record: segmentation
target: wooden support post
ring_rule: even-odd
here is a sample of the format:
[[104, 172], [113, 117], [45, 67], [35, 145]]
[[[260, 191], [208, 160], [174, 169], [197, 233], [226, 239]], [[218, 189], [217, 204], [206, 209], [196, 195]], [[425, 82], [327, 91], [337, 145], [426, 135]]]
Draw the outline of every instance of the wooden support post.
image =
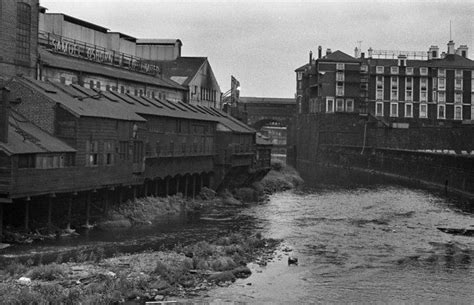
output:
[[86, 207], [86, 222], [85, 226], [88, 228], [90, 227], [89, 218], [90, 218], [90, 214], [91, 196], [91, 192], [87, 192]]
[[108, 213], [109, 205], [109, 194], [108, 189], [105, 189], [104, 192], [105, 192], [104, 197], [104, 214], [106, 215]]
[[145, 181], [144, 186], [144, 197], [148, 197], [148, 183], [149, 182]]
[[159, 179], [155, 179], [155, 182], [154, 187], [155, 185], [154, 192], [154, 197], [158, 197], [158, 195], [159, 189], [158, 191], [159, 185]]
[[118, 202], [120, 205], [123, 201], [123, 187], [119, 187], [118, 192]]
[[49, 196], [48, 199], [48, 223], [47, 221], [48, 230], [51, 231], [52, 227], [52, 210], [53, 200], [52, 196]]
[[2, 243], [3, 229], [3, 204], [4, 203], [0, 202], [0, 243]]
[[195, 197], [196, 189], [196, 175], [193, 175], [193, 180], [192, 195], [192, 199], [196, 198]]
[[67, 223], [66, 230], [69, 231], [71, 230], [71, 226], [72, 210], [73, 197], [71, 195], [68, 199], [68, 206]]
[[188, 182], [189, 184], [188, 179], [188, 175], [186, 175], [185, 178], [185, 183], [184, 196], [185, 198], [188, 197]]
[[28, 231], [29, 229], [29, 199], [28, 197], [26, 202], [25, 200], [25, 210], [24, 227], [25, 231]]
[[204, 175], [206, 174], [202, 174], [201, 176], [200, 174], [200, 191], [201, 191], [203, 187], [203, 183]]
[[165, 181], [165, 196], [166, 198], [169, 194], [169, 180], [166, 176]]
[[137, 196], [137, 186], [132, 186], [132, 201], [135, 201]]
[[176, 182], [176, 193], [179, 193], [180, 179], [181, 178], [177, 177]]

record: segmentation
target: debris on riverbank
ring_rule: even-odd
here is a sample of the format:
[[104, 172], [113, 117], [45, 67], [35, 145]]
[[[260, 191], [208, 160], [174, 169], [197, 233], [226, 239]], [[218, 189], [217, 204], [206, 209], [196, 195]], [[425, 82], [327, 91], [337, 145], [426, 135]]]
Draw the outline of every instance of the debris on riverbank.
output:
[[272, 168], [268, 174], [259, 182], [257, 187], [262, 189], [265, 194], [271, 194], [276, 192], [288, 190], [295, 189], [303, 184], [303, 180], [295, 169], [282, 161], [278, 160], [272, 160]]
[[280, 241], [261, 238], [259, 234], [250, 237], [239, 233], [233, 233], [211, 242], [201, 241], [187, 246], [177, 245], [173, 251], [153, 251], [134, 254], [123, 254], [108, 258], [94, 257], [82, 262], [53, 263], [46, 265], [31, 266], [15, 263], [0, 271], [0, 293], [3, 297], [2, 302], [8, 304], [50, 303], [55, 304], [69, 303], [100, 304], [120, 303], [132, 300], [138, 303], [146, 301], [163, 301], [174, 297], [183, 298], [195, 296], [217, 285], [222, 286], [230, 285], [237, 278], [247, 278], [252, 272], [246, 267], [247, 263], [261, 257], [269, 259]]

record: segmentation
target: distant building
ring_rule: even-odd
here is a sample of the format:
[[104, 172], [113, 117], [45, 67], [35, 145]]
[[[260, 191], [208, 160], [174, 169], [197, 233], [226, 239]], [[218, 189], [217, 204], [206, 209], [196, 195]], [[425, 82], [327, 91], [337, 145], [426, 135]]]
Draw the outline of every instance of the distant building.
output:
[[195, 105], [199, 105], [216, 108], [220, 108], [221, 100], [221, 91], [219, 85], [208, 60], [206, 57], [179, 57], [171, 61], [164, 61], [160, 62], [160, 67], [164, 76], [172, 80], [186, 88], [189, 91], [186, 99], [188, 103]]
[[470, 124], [474, 123], [474, 62], [468, 58], [468, 47], [463, 45], [455, 50], [454, 42], [450, 41], [446, 53], [439, 54], [438, 46], [431, 46], [428, 52], [378, 51], [369, 49], [367, 57], [356, 49], [356, 58], [340, 51], [328, 52], [323, 57], [320, 50], [317, 60], [310, 57], [309, 63], [295, 70], [297, 77], [297, 94], [299, 105], [299, 113], [367, 113], [389, 125], [407, 127], [411, 124], [430, 125], [446, 124], [445, 122]]

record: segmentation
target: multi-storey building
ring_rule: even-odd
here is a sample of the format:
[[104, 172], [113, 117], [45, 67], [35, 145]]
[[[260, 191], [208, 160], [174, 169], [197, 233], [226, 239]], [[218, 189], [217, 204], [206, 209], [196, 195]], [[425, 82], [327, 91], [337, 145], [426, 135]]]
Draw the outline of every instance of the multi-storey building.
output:
[[368, 57], [356, 50], [356, 56], [352, 57], [340, 51], [332, 53], [328, 50], [325, 57], [321, 56], [321, 50], [316, 60], [310, 59], [309, 63], [297, 69], [297, 95], [301, 104], [299, 109], [300, 113], [316, 113], [355, 112], [368, 113], [382, 121], [404, 127], [414, 124], [431, 125], [443, 124], [447, 121], [469, 123], [474, 122], [474, 62], [467, 58], [468, 48], [463, 45], [455, 50], [454, 43], [449, 41], [447, 52], [440, 55], [438, 46], [431, 46], [428, 52], [404, 52], [368, 50]]

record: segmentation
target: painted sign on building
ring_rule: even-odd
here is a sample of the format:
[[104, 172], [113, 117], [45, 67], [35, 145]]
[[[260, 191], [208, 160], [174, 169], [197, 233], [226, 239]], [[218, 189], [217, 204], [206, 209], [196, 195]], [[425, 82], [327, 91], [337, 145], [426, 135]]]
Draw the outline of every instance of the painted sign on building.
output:
[[44, 33], [45, 38], [44, 40], [48, 48], [56, 52], [70, 56], [76, 57], [99, 63], [107, 64], [139, 72], [150, 74], [159, 74], [160, 70], [158, 66], [145, 61], [141, 58], [115, 51], [106, 49], [102, 47], [74, 40], [50, 33]]

